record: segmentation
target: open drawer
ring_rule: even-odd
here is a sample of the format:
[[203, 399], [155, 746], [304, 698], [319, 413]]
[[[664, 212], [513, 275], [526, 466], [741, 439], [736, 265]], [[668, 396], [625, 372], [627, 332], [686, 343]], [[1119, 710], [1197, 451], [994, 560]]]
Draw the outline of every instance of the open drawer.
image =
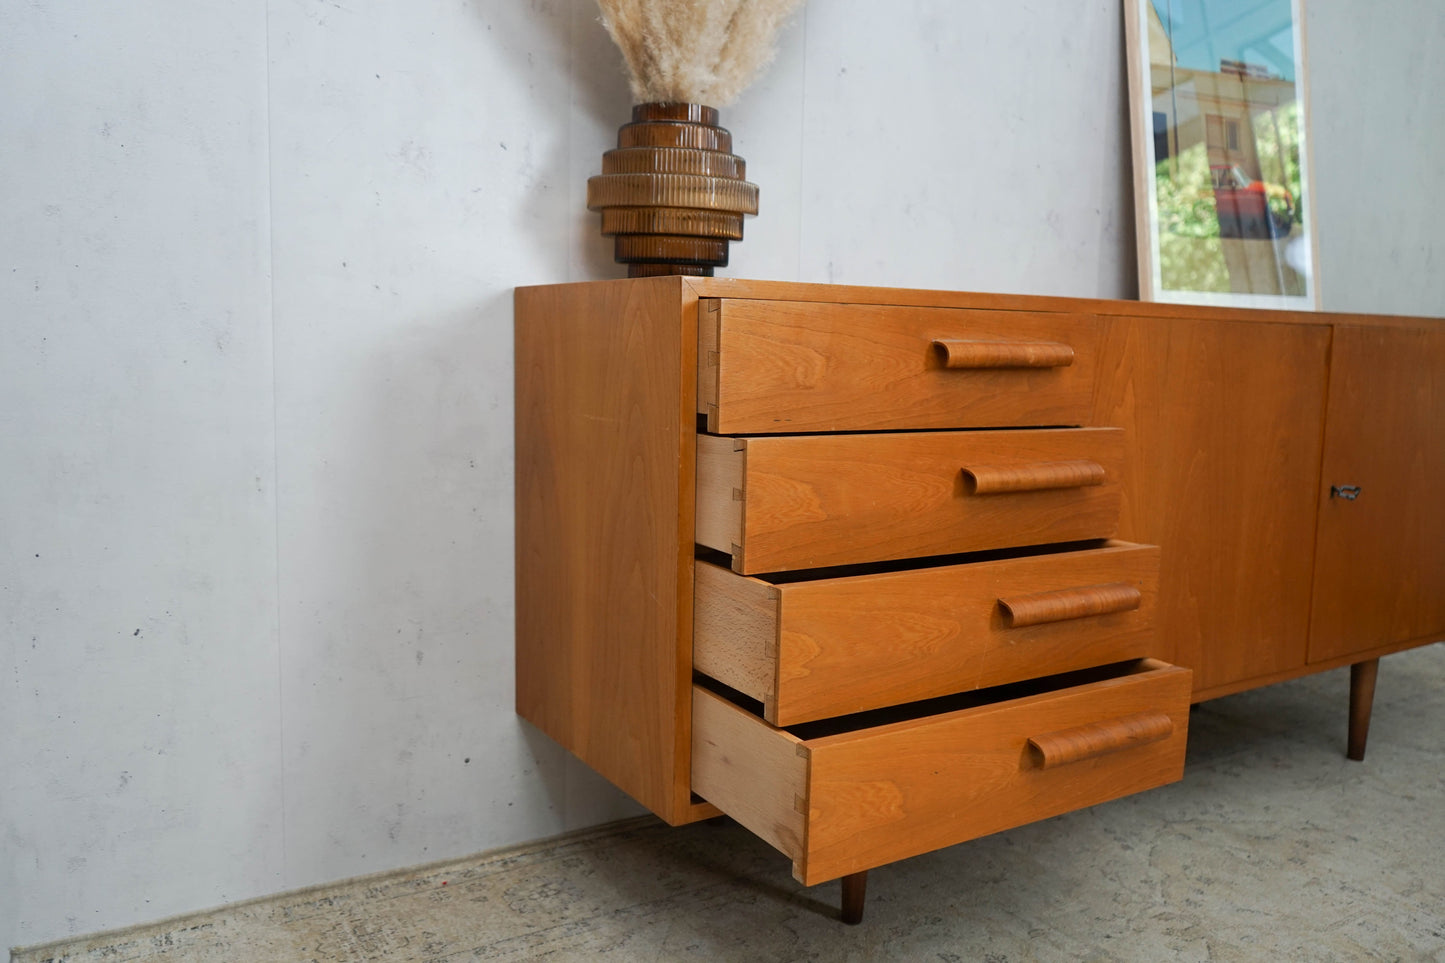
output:
[[1162, 653], [1153, 632], [1159, 555], [1157, 547], [1113, 541], [1074, 544], [1065, 552], [1053, 547], [941, 559], [908, 567], [873, 566], [859, 574], [847, 569], [748, 577], [701, 560], [695, 569], [694, 668], [763, 704], [762, 716], [771, 724], [784, 726]]
[[1190, 671], [1153, 660], [1137, 661], [785, 729], [775, 728], [717, 693], [695, 684], [693, 694], [692, 789], [793, 860], [795, 878], [811, 885], [1175, 781], [1182, 776], [1191, 688]]
[[1123, 431], [1113, 428], [1070, 428], [731, 437], [698, 434], [695, 542], [732, 555], [732, 569], [744, 575], [1111, 537], [1115, 534], [1121, 505], [1120, 480], [1124, 458]]

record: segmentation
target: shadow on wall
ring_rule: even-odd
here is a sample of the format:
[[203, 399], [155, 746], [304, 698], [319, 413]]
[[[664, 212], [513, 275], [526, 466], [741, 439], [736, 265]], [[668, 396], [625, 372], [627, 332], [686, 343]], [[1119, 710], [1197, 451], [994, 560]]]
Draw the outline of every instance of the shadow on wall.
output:
[[[339, 405], [317, 421], [336, 434], [295, 478], [328, 490], [300, 494], [320, 511], [293, 526], [304, 533], [287, 556], [313, 571], [299, 572], [285, 613], [288, 857], [293, 881], [305, 883], [463, 854], [638, 814], [643, 810], [514, 713], [514, 495], [512, 289], [468, 283], [459, 287], [487, 292], [480, 302], [385, 323], [385, 347], [344, 370], [346, 380], [332, 395]], [[498, 203], [478, 253], [521, 244], [504, 262], [525, 266], [526, 277], [496, 279], [505, 285], [620, 275], [594, 214], [585, 209], [585, 182], [627, 115], [629, 99], [617, 55], [591, 1], [479, 6], [478, 55], [502, 59], [528, 83], [528, 104], [488, 104], [495, 91], [473, 91], [477, 124], [506, 120], [488, 144], [489, 177], [510, 197]], [[564, 73], [564, 83], [544, 81], [548, 70]]]
[[339, 415], [326, 420], [348, 437], [326, 446], [331, 461], [314, 472], [332, 491], [313, 495], [320, 517], [302, 522], [318, 544], [296, 555], [336, 564], [336, 571], [297, 573], [316, 596], [295, 599], [288, 645], [302, 647], [288, 658], [288, 731], [306, 740], [288, 747], [288, 828], [299, 874], [321, 879], [420, 862], [552, 832], [557, 819], [534, 804], [520, 772], [553, 763], [532, 758], [511, 723], [512, 572], [511, 316], [509, 292], [495, 294], [478, 306], [397, 324], [385, 350], [359, 365]]
[[[510, 64], [517, 76], [533, 76], [541, 69], [551, 69], [562, 75], [560, 87], [566, 98], [537, 99], [535, 126], [558, 134], [543, 141], [545, 158], [533, 157], [531, 144], [506, 145], [502, 150], [523, 152], [512, 164], [516, 177], [528, 187], [526, 198], [505, 235], [498, 233], [496, 243], [507, 243], [507, 237], [528, 239], [536, 251], [530, 262], [543, 268], [532, 277], [541, 282], [612, 278], [626, 274], [613, 260], [613, 241], [600, 235], [598, 215], [586, 209], [585, 179], [600, 171], [602, 153], [615, 145], [616, 128], [630, 119], [631, 101], [621, 56], [602, 25], [600, 11], [593, 0], [536, 0], [505, 8], [502, 19], [493, 19], [494, 9], [477, 8], [493, 47], [491, 54]], [[519, 38], [540, 38], [541, 45], [515, 42]]]
[[330, 447], [334, 461], [319, 476], [330, 480], [332, 501], [314, 530], [318, 557], [338, 562], [337, 572], [306, 575], [305, 582], [322, 590], [291, 608], [303, 622], [287, 633], [290, 645], [304, 648], [288, 657], [288, 729], [306, 740], [288, 748], [288, 830], [299, 876], [330, 878], [461, 855], [640, 813], [639, 808], [514, 713], [514, 492], [512, 298], [510, 290], [495, 293], [476, 307], [398, 325], [390, 345], [360, 368], [346, 443]]

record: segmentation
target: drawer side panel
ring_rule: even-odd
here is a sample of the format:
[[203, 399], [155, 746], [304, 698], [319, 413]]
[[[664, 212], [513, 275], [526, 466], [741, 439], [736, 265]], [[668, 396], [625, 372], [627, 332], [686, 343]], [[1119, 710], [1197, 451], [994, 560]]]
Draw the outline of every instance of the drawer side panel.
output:
[[775, 701], [778, 659], [779, 588], [700, 560], [695, 569], [694, 642], [693, 661], [695, 669], [769, 706]]
[[807, 769], [806, 751], [802, 742], [783, 730], [773, 729], [715, 694], [694, 685], [693, 704], [692, 788], [699, 794], [755, 834], [796, 861], [804, 852]]

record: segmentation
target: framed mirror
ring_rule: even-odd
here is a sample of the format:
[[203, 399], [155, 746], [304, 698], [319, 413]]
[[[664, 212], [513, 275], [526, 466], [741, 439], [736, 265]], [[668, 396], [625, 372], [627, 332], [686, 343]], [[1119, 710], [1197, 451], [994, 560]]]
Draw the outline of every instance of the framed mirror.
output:
[[1125, 0], [1141, 300], [1260, 307], [1312, 309], [1318, 308], [1317, 245], [1310, 172], [1303, 0]]

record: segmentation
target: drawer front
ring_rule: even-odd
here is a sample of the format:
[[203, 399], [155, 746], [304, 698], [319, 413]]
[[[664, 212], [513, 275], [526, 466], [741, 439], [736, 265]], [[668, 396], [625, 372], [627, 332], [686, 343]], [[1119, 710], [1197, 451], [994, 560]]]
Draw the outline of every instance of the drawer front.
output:
[[749, 574], [1109, 537], [1115, 533], [1120, 505], [1119, 479], [1123, 453], [1122, 432], [1116, 428], [753, 437], [744, 439], [698, 435], [697, 542], [731, 554], [734, 571]]
[[772, 584], [699, 561], [695, 582], [694, 665], [700, 671], [762, 702], [766, 721], [783, 726], [1147, 656], [1160, 656], [1153, 630], [1159, 556], [1157, 547], [1115, 543], [1096, 549], [874, 574]]
[[702, 301], [699, 314], [699, 412], [708, 415], [708, 430], [717, 433], [753, 433], [1083, 424], [1088, 417], [1099, 331], [1097, 318], [1078, 314], [724, 299]]
[[1174, 781], [1182, 777], [1192, 677], [1188, 670], [1146, 660], [1121, 670], [1120, 675], [1000, 702], [818, 738], [805, 738], [777, 728], [703, 688], [693, 688], [693, 790], [793, 859], [795, 878], [811, 885]]

